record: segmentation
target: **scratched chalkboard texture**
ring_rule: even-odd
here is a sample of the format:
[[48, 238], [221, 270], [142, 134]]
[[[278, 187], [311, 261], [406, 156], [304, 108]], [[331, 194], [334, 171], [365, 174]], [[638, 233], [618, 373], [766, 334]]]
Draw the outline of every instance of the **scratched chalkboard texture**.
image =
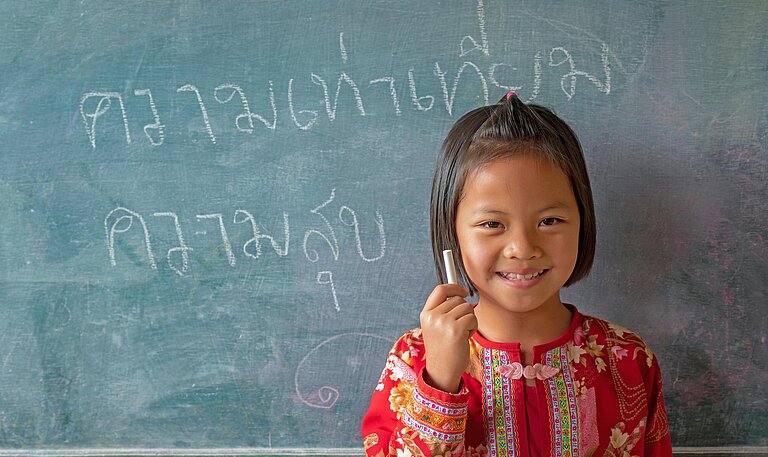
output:
[[433, 164], [443, 135], [459, 115], [514, 88], [522, 98], [553, 107], [581, 135], [593, 181], [599, 221], [599, 247], [593, 275], [564, 295], [583, 310], [626, 325], [643, 335], [661, 361], [674, 446], [767, 446], [768, 159], [768, 3], [761, 1], [481, 1], [332, 0], [59, 2], [35, 0], [0, 4], [0, 449], [181, 448], [360, 448], [359, 423], [393, 340], [418, 323], [418, 311], [435, 282], [428, 239], [427, 202]]

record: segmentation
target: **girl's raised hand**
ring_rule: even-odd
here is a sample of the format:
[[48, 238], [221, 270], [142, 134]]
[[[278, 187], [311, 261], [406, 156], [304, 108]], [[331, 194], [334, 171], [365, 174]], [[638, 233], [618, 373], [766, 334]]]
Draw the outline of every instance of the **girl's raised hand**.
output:
[[469, 362], [469, 339], [477, 329], [478, 325], [473, 306], [463, 299], [469, 294], [467, 290], [457, 284], [443, 284], [437, 286], [429, 296], [420, 315], [420, 320], [425, 349], [426, 366], [425, 381], [431, 386], [446, 392], [458, 393], [462, 373], [467, 369]]

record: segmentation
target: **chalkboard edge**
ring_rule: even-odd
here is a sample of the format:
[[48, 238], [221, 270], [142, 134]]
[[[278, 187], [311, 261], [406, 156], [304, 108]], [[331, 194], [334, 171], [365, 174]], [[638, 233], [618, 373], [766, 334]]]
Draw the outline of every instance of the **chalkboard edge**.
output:
[[[0, 457], [20, 456], [39, 457], [145, 457], [176, 456], [180, 457], [231, 456], [245, 457], [250, 456], [259, 457], [306, 456], [362, 457], [365, 453], [359, 448], [201, 448], [197, 449], [185, 448], [116, 448], [22, 449], [6, 449], [0, 449]], [[728, 446], [724, 447], [673, 447], [674, 455], [712, 456], [747, 455], [768, 456], [768, 446]]]

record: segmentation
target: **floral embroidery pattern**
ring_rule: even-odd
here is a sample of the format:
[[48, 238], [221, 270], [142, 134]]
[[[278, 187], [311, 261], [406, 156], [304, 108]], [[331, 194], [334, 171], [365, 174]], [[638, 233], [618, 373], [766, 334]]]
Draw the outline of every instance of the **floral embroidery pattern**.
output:
[[[609, 338], [609, 340], [618, 344], [630, 344], [634, 346], [633, 359], [637, 358], [639, 352], [645, 353], [646, 358], [646, 363], [648, 367], [651, 367], [654, 357], [654, 355], [651, 350], [647, 347], [640, 337], [629, 330], [619, 325], [611, 323], [607, 323], [610, 330], [617, 338]], [[627, 354], [626, 349], [619, 359], [620, 359]]]
[[391, 389], [389, 398], [391, 410], [396, 413], [398, 419], [400, 419], [403, 413], [405, 412], [414, 386], [405, 382], [400, 382], [399, 384]]
[[364, 443], [364, 447], [367, 449], [376, 444], [378, 444], [378, 435], [375, 433], [371, 433], [365, 437]]
[[611, 429], [611, 434], [608, 448], [606, 450], [605, 457], [637, 457], [637, 455], [630, 453], [643, 435], [645, 427], [645, 419], [642, 419], [630, 434], [624, 431], [625, 427], [624, 422], [620, 422]]
[[425, 454], [417, 444], [419, 440], [423, 441], [429, 451], [430, 457], [456, 457], [464, 455], [464, 446], [463, 442], [453, 443], [448, 443], [444, 441], [439, 441], [420, 435], [417, 431], [404, 427], [395, 442], [399, 445], [394, 449], [390, 449], [390, 455], [400, 457], [426, 457]]
[[414, 385], [417, 381], [417, 377], [415, 372], [405, 361], [393, 355], [391, 355], [388, 360], [392, 365], [392, 373], [389, 378], [394, 381], [401, 380]]
[[[367, 435], [364, 440], [364, 448], [367, 450], [371, 448], [379, 443], [379, 439], [378, 434], [374, 433], [370, 433], [372, 434]], [[380, 450], [377, 456], [383, 456], [383, 451]]]
[[466, 447], [466, 457], [488, 457], [488, 450], [486, 446], [481, 444], [476, 447]]
[[580, 378], [582, 379], [574, 380], [574, 388], [578, 395], [582, 398], [586, 396], [587, 392], [586, 382], [584, 377]]
[[597, 335], [590, 335], [585, 342], [583, 329], [577, 339], [576, 335], [573, 340], [567, 345], [568, 355], [568, 359], [575, 364], [580, 364], [587, 367], [588, 356], [593, 359], [598, 373], [605, 371], [607, 365], [602, 357], [606, 355], [603, 351], [605, 345], [597, 344]]

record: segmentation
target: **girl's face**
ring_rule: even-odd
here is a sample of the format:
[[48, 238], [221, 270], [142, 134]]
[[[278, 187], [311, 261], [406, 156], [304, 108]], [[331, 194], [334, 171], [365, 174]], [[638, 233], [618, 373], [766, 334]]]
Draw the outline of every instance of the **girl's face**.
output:
[[479, 305], [487, 309], [493, 308], [516, 313], [553, 310], [561, 306], [559, 291], [573, 271], [577, 260], [580, 223], [578, 206], [568, 178], [560, 168], [539, 157], [534, 153], [524, 153], [498, 159], [480, 168], [467, 178], [456, 214], [456, 231], [465, 270], [479, 293]]

